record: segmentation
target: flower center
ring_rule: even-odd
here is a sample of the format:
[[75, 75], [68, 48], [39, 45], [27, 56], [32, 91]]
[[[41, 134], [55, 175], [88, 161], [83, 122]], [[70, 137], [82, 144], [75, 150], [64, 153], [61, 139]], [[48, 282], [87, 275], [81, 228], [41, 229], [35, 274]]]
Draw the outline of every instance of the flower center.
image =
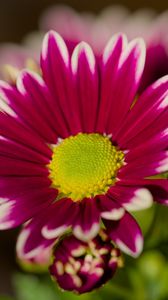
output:
[[99, 194], [105, 194], [110, 186], [115, 184], [117, 172], [123, 163], [124, 153], [116, 148], [112, 143], [108, 137], [96, 133], [92, 134], [79, 133], [75, 136], [71, 136], [65, 139], [53, 148], [53, 152], [52, 159], [49, 165], [50, 175], [53, 186], [57, 188], [59, 192], [63, 196], [69, 197], [74, 201], [82, 200], [84, 197], [88, 198], [93, 197]]

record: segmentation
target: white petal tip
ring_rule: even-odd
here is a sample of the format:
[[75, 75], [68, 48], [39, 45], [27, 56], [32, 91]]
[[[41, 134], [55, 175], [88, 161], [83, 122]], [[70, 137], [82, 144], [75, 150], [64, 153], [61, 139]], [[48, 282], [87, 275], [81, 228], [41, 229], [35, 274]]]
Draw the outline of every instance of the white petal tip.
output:
[[83, 231], [81, 227], [79, 226], [81, 225], [76, 225], [73, 230], [74, 235], [80, 240], [85, 241], [85, 242], [90, 240], [94, 238], [98, 233], [100, 228], [100, 224], [98, 223], [94, 223], [91, 228], [87, 231]]
[[82, 52], [85, 54], [88, 64], [89, 67], [91, 72], [94, 73], [95, 71], [95, 59], [94, 54], [91, 47], [85, 42], [80, 42], [75, 48], [72, 55], [71, 65], [72, 67], [72, 71], [75, 75], [78, 69], [79, 62], [79, 58]]

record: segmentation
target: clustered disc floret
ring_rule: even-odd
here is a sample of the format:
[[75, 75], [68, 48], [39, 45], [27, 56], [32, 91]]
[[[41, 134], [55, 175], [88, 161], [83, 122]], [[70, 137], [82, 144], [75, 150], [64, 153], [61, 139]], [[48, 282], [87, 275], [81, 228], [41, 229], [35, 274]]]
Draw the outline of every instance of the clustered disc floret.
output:
[[50, 174], [53, 184], [63, 195], [68, 196], [75, 201], [81, 200], [86, 197], [93, 197], [99, 194], [105, 194], [110, 186], [115, 183], [118, 169], [122, 166], [124, 154], [113, 145], [108, 136], [104, 136], [96, 133], [89, 134], [81, 133], [65, 139], [53, 148], [53, 154], [51, 162], [49, 166]]
[[102, 285], [113, 276], [118, 266], [122, 265], [122, 261], [119, 249], [114, 247], [111, 241], [107, 238], [106, 234], [102, 231], [96, 238], [87, 243], [82, 242], [77, 239], [73, 236], [65, 237], [56, 248], [54, 252], [54, 260], [50, 270], [53, 279], [57, 281], [62, 289], [78, 292], [76, 293], [84, 293], [89, 291]]

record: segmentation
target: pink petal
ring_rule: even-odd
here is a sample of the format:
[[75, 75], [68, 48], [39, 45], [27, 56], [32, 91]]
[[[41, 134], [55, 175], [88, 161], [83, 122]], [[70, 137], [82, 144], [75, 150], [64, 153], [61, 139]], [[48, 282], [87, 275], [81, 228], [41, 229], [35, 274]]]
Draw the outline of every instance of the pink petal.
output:
[[153, 202], [153, 198], [150, 192], [147, 188], [146, 186], [138, 184], [125, 186], [124, 183], [122, 186], [122, 180], [115, 186], [110, 188], [108, 192], [109, 196], [113, 199], [118, 202], [119, 205], [123, 206], [126, 210], [131, 211], [146, 209], [151, 206]]
[[152, 136], [167, 128], [167, 124], [168, 112], [167, 108], [168, 106], [168, 76], [165, 76], [157, 81], [146, 90], [139, 98], [124, 121], [121, 128], [113, 138], [116, 140], [121, 147], [128, 148], [139, 145], [139, 143], [143, 143], [147, 140]]
[[95, 125], [97, 116], [98, 100], [98, 78], [96, 62], [93, 52], [91, 48], [87, 43], [82, 42], [76, 46], [73, 52], [72, 57], [71, 63], [72, 67], [72, 72], [74, 76], [75, 85], [75, 89], [76, 93], [78, 109], [79, 111], [82, 124], [82, 130], [89, 133], [95, 131]]
[[153, 154], [153, 152], [149, 153], [146, 156], [144, 155], [141, 156], [141, 153], [139, 151], [139, 156], [135, 159], [129, 160], [127, 163], [127, 158], [125, 158], [126, 162], [124, 166], [119, 170], [118, 174], [118, 178], [125, 178], [129, 177], [136, 178], [141, 178], [149, 176], [153, 176], [153, 175], [168, 171], [168, 151], [161, 151], [163, 152], [158, 152]]
[[[139, 189], [144, 188], [149, 190], [152, 195], [154, 200], [162, 204], [167, 205], [168, 205], [168, 180], [166, 179], [137, 179], [127, 178], [129, 179], [122, 180], [118, 182], [118, 187], [115, 188], [127, 189], [126, 190], [126, 191], [131, 190], [135, 188]], [[146, 199], [147, 201], [147, 198], [145, 196], [144, 200]]]
[[42, 234], [45, 238], [50, 239], [55, 238], [62, 234], [71, 226], [75, 219], [78, 212], [78, 208], [72, 200], [67, 198], [66, 198], [59, 200], [52, 205], [49, 209], [43, 222], [42, 230]]
[[[136, 95], [140, 82], [144, 66], [145, 58], [145, 46], [143, 40], [139, 39], [132, 40], [126, 47], [126, 43], [123, 37], [119, 37], [115, 47], [111, 53], [112, 58], [108, 58], [107, 63], [105, 59], [105, 61], [102, 72], [107, 72], [105, 68], [109, 68], [108, 62], [110, 62], [111, 69], [114, 70], [114, 65], [116, 70], [110, 73], [110, 93], [109, 97], [105, 91], [109, 90], [109, 80], [107, 81], [104, 76], [102, 79], [102, 90], [103, 96], [108, 98], [109, 103], [108, 107], [104, 108], [109, 112], [106, 118], [105, 117], [106, 123], [105, 132], [109, 134], [113, 134], [121, 125], [127, 113], [128, 113]], [[120, 54], [117, 61], [113, 59], [114, 49], [116, 52], [116, 46], [118, 49], [118, 55], [120, 51]], [[121, 46], [121, 40], [122, 42], [122, 49]]]
[[122, 251], [134, 257], [135, 257], [139, 256], [143, 248], [143, 239], [142, 234], [140, 228], [134, 219], [130, 214], [126, 213], [125, 214], [119, 221], [105, 221], [105, 223], [109, 237], [113, 240]]
[[0, 207], [0, 229], [2, 230], [15, 227], [25, 222], [41, 211], [41, 212], [47, 208], [55, 198], [56, 196], [56, 190], [49, 189], [43, 188], [44, 189], [36, 190], [28, 190], [24, 192], [20, 195], [18, 195], [12, 198], [10, 195], [10, 202], [8, 198], [4, 199], [1, 200]]
[[2, 112], [0, 112], [0, 135], [1, 135], [6, 138], [10, 139], [24, 145], [29, 148], [33, 148], [36, 152], [41, 154], [45, 157], [47, 157], [50, 159], [52, 153], [51, 150], [37, 134], [24, 124], [20, 122], [17, 118], [14, 118]]
[[40, 224], [33, 219], [33, 220], [27, 223], [23, 228], [20, 233], [18, 237], [16, 248], [17, 254], [18, 257], [23, 260], [28, 260], [32, 259], [36, 261], [37, 257], [42, 255], [44, 251], [48, 250], [51, 256], [51, 249], [54, 245], [56, 241], [56, 239], [46, 240], [41, 234], [41, 228]]
[[95, 237], [97, 234], [100, 228], [100, 213], [96, 205], [94, 197], [93, 199], [83, 199], [81, 203], [79, 205], [79, 212], [74, 221], [73, 228], [73, 232], [75, 236], [79, 239], [83, 241], [87, 241]]
[[96, 197], [98, 198], [97, 200], [98, 208], [100, 209], [101, 213], [101, 217], [108, 220], [117, 220], [124, 216], [125, 211], [123, 207], [119, 204], [106, 195]]
[[66, 135], [70, 134], [75, 134], [80, 131], [81, 131], [79, 114], [76, 114], [76, 103], [73, 91], [73, 85], [71, 72], [70, 67], [70, 60], [68, 51], [64, 41], [63, 40], [60, 35], [53, 31], [50, 31], [45, 37], [43, 43], [41, 57], [41, 65], [45, 82], [46, 82], [51, 92], [54, 96], [55, 102], [55, 107], [60, 117], [60, 123], [64, 127], [66, 131]]

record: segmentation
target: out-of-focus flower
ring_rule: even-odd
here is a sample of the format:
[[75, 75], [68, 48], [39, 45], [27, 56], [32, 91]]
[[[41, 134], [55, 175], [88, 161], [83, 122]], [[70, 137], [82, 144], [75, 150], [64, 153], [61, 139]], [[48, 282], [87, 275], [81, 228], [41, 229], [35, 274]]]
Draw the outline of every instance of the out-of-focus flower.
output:
[[40, 31], [28, 35], [24, 41], [23, 46], [11, 45], [4, 45], [0, 47], [0, 78], [4, 79], [11, 83], [15, 84], [18, 72], [25, 67], [30, 69], [39, 73], [39, 58], [40, 48], [43, 32], [53, 29], [62, 35], [66, 42], [69, 51], [72, 52], [77, 43], [84, 41], [90, 44], [97, 56], [101, 54], [107, 42], [114, 33], [123, 32], [127, 34], [129, 40], [130, 40], [138, 36], [144, 37], [147, 47], [146, 63], [139, 90], [139, 92], [143, 91], [147, 86], [162, 76], [168, 74], [168, 36], [167, 32], [168, 16], [168, 12], [165, 12], [158, 16], [157, 17], [154, 11], [145, 9], [130, 13], [124, 6], [112, 6], [105, 9], [97, 16], [90, 13], [83, 13], [79, 14], [71, 8], [67, 6], [59, 6], [57, 5], [45, 11], [40, 20]]
[[143, 70], [145, 55], [145, 47], [142, 39], [136, 39], [128, 43], [126, 37], [120, 34], [113, 36], [106, 46], [101, 58], [97, 61], [92, 50], [88, 44], [82, 43], [76, 46], [71, 57], [62, 37], [55, 32], [51, 31], [44, 38], [41, 57], [41, 68], [42, 76], [26, 70], [20, 73], [15, 86], [10, 85], [5, 82], [0, 82], [1, 101], [0, 124], [0, 148], [1, 152], [0, 161], [0, 193], [1, 197], [0, 214], [0, 230], [18, 226], [26, 221], [30, 220], [24, 227], [19, 237], [17, 246], [18, 256], [22, 253], [26, 259], [30, 259], [55, 243], [56, 239], [69, 230], [79, 239], [85, 242], [94, 238], [98, 233], [103, 222], [109, 236], [121, 250], [135, 257], [139, 255], [143, 247], [143, 240], [140, 228], [129, 212], [149, 207], [153, 199], [163, 204], [168, 204], [168, 187], [167, 180], [148, 178], [168, 170], [167, 145], [168, 134], [167, 123], [168, 111], [167, 107], [168, 87], [168, 76], [162, 78], [151, 86], [135, 101]]
[[154, 11], [145, 9], [130, 13], [124, 6], [114, 6], [108, 7], [97, 16], [90, 13], [83, 13], [79, 14], [71, 8], [67, 6], [57, 6], [59, 5], [52, 7], [45, 11], [40, 21], [40, 27], [43, 31], [47, 31], [53, 29], [60, 33], [65, 39], [68, 46], [71, 51], [78, 42], [85, 41], [89, 43], [97, 54], [100, 54], [105, 45], [112, 35], [118, 32], [123, 32], [127, 34], [129, 40], [130, 40], [138, 36], [144, 37], [147, 47], [147, 54], [144, 72], [141, 83], [140, 90], [142, 90], [157, 79], [168, 73], [168, 36], [167, 32], [168, 18], [168, 13], [167, 11], [158, 16], [157, 17]]
[[24, 253], [18, 251], [17, 254], [17, 261], [23, 270], [31, 272], [46, 272], [51, 262], [52, 254], [52, 247], [49, 247], [44, 249], [37, 255], [33, 255], [35, 256], [30, 258], [30, 259], [26, 257], [25, 259], [24, 254]]
[[50, 272], [54, 280], [56, 280], [62, 289], [67, 290], [74, 291], [78, 293], [85, 293], [90, 291], [101, 286], [105, 283], [110, 279], [111, 279], [115, 272], [118, 267], [122, 262], [119, 249], [115, 248], [111, 242], [103, 232], [103, 237], [99, 235], [91, 241], [87, 243], [79, 240], [72, 236], [67, 237], [60, 242], [54, 251], [54, 255], [53, 262], [50, 268]]
[[0, 45], [0, 78], [10, 83], [15, 85], [16, 81], [18, 75], [21, 70], [26, 68], [35, 72], [40, 73], [39, 61], [40, 53], [40, 49], [42, 40], [42, 36], [43, 34], [39, 32], [31, 32], [33, 33], [27, 35], [24, 40], [22, 45], [20, 45], [9, 43], [4, 44], [6, 43]]

